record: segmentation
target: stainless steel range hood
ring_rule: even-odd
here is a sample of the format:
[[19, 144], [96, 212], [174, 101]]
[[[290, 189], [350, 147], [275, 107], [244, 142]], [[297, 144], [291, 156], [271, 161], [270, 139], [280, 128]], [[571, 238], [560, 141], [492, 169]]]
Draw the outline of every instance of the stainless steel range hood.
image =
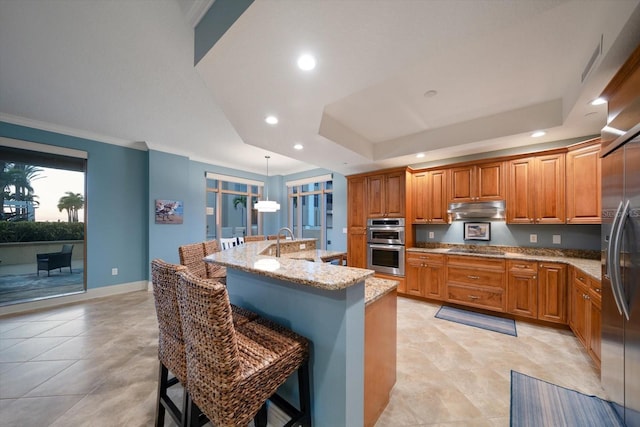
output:
[[505, 203], [504, 199], [499, 201], [477, 202], [451, 203], [449, 205], [448, 213], [451, 214], [453, 220], [480, 219], [505, 220]]

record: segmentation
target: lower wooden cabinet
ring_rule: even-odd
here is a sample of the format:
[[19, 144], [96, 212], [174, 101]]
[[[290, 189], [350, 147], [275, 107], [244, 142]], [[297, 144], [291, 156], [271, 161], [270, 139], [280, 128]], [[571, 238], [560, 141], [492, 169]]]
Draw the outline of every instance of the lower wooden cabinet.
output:
[[504, 313], [506, 304], [505, 295], [505, 260], [492, 258], [456, 256], [449, 255], [447, 259], [446, 276], [446, 297], [447, 301]]
[[407, 254], [405, 275], [406, 279], [406, 294], [416, 296], [439, 300], [444, 300], [444, 266], [445, 260], [444, 255], [436, 254], [414, 253]]
[[538, 306], [537, 302], [538, 298], [538, 263], [533, 261], [521, 261], [507, 260], [507, 312], [513, 314], [533, 318], [537, 318], [538, 314]]
[[586, 349], [589, 354], [596, 364], [600, 367], [601, 347], [601, 287], [600, 282], [589, 277], [577, 268], [572, 268], [570, 273], [571, 289], [571, 312], [569, 325], [576, 336]]
[[565, 264], [544, 262], [538, 264], [538, 319], [550, 322], [564, 324], [568, 323], [568, 308], [567, 265]]

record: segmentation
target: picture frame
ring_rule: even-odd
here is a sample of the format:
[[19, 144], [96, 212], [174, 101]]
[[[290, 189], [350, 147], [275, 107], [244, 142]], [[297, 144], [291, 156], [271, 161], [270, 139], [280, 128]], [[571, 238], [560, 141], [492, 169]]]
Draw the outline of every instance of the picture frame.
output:
[[156, 199], [155, 202], [155, 224], [183, 224], [183, 202], [174, 200]]
[[474, 240], [489, 241], [491, 238], [491, 222], [464, 222], [464, 240]]

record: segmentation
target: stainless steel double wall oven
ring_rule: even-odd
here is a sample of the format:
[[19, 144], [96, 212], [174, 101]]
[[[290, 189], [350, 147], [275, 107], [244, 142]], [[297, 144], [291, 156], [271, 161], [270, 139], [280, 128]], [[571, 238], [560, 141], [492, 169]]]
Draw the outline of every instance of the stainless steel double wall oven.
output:
[[404, 218], [378, 218], [376, 219], [369, 219], [367, 225], [367, 268], [374, 270], [381, 273], [400, 276], [404, 276], [405, 272], [405, 222]]

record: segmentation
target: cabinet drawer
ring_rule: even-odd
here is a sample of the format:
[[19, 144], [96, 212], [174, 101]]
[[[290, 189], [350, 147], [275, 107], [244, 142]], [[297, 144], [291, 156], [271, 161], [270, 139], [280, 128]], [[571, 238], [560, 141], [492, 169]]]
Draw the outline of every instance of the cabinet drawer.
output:
[[494, 270], [502, 272], [506, 271], [505, 270], [505, 259], [500, 259], [488, 258], [473, 256], [467, 256], [447, 255], [447, 263], [450, 265], [458, 265], [464, 267], [470, 267]]
[[504, 294], [501, 290], [493, 291], [463, 286], [447, 285], [447, 291], [448, 301], [471, 306], [486, 308], [496, 311], [504, 311]]
[[407, 261], [422, 263], [435, 264], [440, 264], [440, 265], [444, 264], [444, 255], [440, 254], [422, 253], [407, 253]]
[[490, 287], [502, 289], [505, 289], [504, 278], [504, 271], [490, 271], [470, 268], [452, 267], [447, 267], [447, 283], [458, 284], [465, 284], [475, 286]]
[[509, 271], [518, 272], [535, 273], [538, 269], [538, 263], [535, 261], [522, 261], [508, 260], [507, 263], [507, 268]]
[[573, 272], [573, 280], [577, 282], [581, 283], [587, 286], [589, 286], [589, 277], [583, 272], [579, 269], [574, 267], [572, 270]]

